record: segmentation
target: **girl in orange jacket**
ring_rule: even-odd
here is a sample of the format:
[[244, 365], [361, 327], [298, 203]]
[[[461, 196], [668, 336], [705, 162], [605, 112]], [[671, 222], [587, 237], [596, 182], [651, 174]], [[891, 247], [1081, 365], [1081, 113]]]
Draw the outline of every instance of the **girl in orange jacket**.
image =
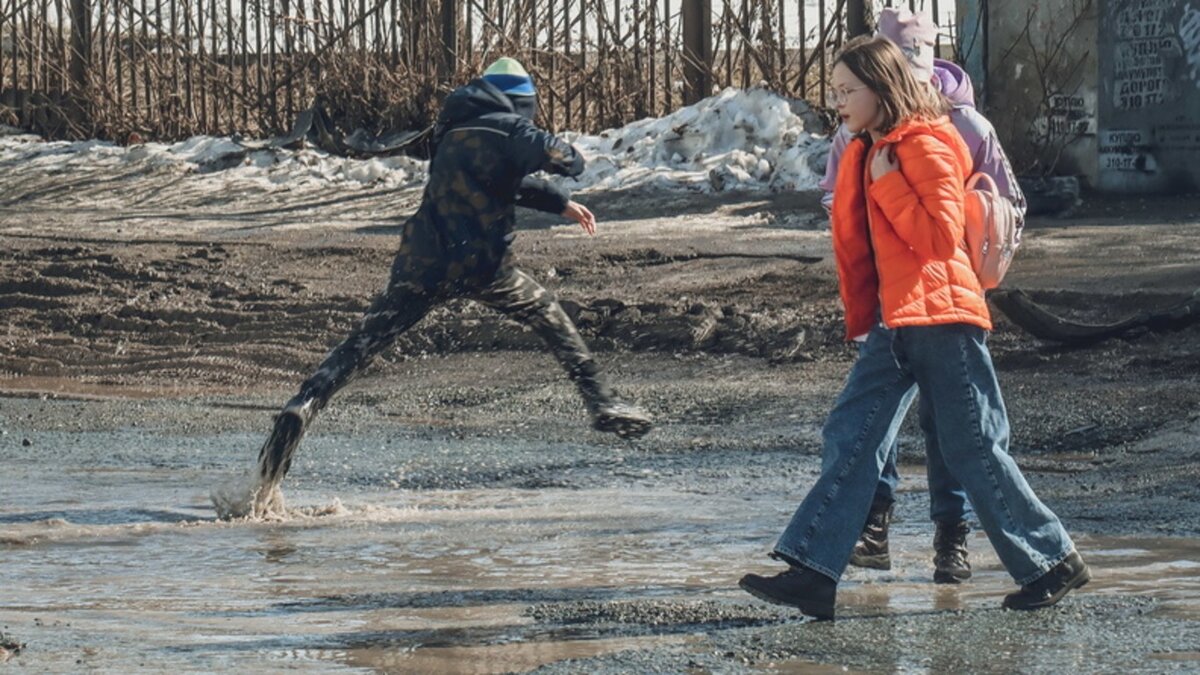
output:
[[917, 390], [932, 406], [942, 459], [965, 490], [994, 549], [1021, 589], [1005, 597], [1004, 608], [1031, 609], [1049, 606], [1090, 579], [1090, 573], [1057, 517], [1036, 497], [1008, 452], [1009, 423], [985, 337], [991, 326], [987, 304], [964, 247], [964, 184], [972, 162], [964, 143], [946, 115], [948, 103], [915, 80], [901, 50], [884, 38], [861, 38], [848, 44], [835, 64], [832, 81], [841, 119], [856, 136], [847, 147], [838, 172], [832, 211], [833, 239], [848, 339], [864, 339], [859, 357], [823, 430], [823, 471], [775, 546], [773, 557], [789, 564], [789, 569], [770, 578], [748, 573], [740, 586], [760, 599], [796, 607], [809, 616], [833, 619], [837, 584], [865, 522], [885, 459]]

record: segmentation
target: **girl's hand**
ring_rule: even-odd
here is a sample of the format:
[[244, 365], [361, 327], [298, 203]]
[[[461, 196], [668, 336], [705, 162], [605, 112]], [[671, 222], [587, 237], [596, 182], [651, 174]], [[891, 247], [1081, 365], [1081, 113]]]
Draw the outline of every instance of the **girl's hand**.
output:
[[882, 148], [875, 154], [870, 166], [871, 176], [873, 182], [878, 180], [885, 175], [900, 168], [895, 156], [895, 151], [893, 145], [887, 145]]
[[590, 235], [594, 235], [596, 230], [596, 220], [591, 211], [581, 204], [574, 201], [570, 201], [562, 215], [576, 221]]

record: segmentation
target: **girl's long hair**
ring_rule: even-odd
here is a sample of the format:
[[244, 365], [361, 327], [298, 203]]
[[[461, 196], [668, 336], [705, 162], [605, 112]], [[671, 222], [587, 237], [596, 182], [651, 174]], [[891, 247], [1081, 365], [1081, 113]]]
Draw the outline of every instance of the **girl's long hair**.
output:
[[835, 63], [841, 62], [879, 98], [883, 113], [879, 131], [884, 133], [891, 132], [903, 119], [918, 118], [932, 120], [947, 114], [952, 106], [942, 94], [926, 83], [919, 82], [914, 75], [908, 62], [899, 48], [886, 38], [863, 36], [849, 41], [840, 53]]

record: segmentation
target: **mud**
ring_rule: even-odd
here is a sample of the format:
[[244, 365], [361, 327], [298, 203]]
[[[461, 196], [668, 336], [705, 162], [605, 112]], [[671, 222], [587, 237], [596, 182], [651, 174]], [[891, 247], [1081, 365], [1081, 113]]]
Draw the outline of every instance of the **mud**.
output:
[[[355, 320], [385, 279], [401, 218], [415, 194], [363, 191], [352, 196], [172, 193], [173, 176], [139, 175], [62, 187], [23, 176], [0, 208], [0, 299], [6, 320], [0, 339], [0, 554], [4, 558], [0, 627], [29, 645], [6, 666], [30, 671], [95, 669], [428, 671], [762, 672], [1023, 671], [1162, 672], [1200, 669], [1200, 417], [1200, 329], [1129, 336], [1080, 351], [1039, 343], [1000, 320], [991, 342], [1013, 423], [1013, 451], [1039, 494], [1061, 515], [1096, 571], [1096, 581], [1056, 610], [1023, 616], [996, 609], [1011, 585], [978, 532], [970, 540], [977, 578], [954, 590], [930, 585], [930, 537], [919, 434], [911, 424], [902, 431], [903, 484], [890, 573], [850, 571], [837, 624], [816, 625], [742, 595], [734, 584], [741, 573], [773, 568], [764, 555], [818, 471], [819, 429], [854, 357], [841, 340], [835, 276], [816, 195], [589, 195], [603, 228], [595, 239], [540, 216], [522, 220], [517, 259], [561, 297], [620, 390], [650, 408], [661, 427], [634, 445], [591, 433], [574, 392], [531, 335], [468, 302], [440, 307], [321, 414], [284, 487], [293, 515], [277, 523], [215, 523], [208, 488], [252, 463], [274, 411]], [[1098, 200], [1068, 221], [1033, 221], [1011, 282], [1063, 314], [1101, 320], [1176, 301], [1200, 286], [1195, 199], [1136, 204]]]
[[23, 643], [19, 642], [14, 638], [0, 631], [0, 663], [4, 663], [8, 661], [12, 658], [19, 655], [25, 646]]
[[902, 614], [866, 615], [836, 622], [797, 625], [795, 621], [779, 620], [768, 626], [716, 631], [702, 653], [690, 653], [674, 648], [660, 648], [654, 652], [633, 652], [554, 664], [535, 671], [541, 673], [594, 672], [675, 672], [661, 667], [663, 662], [673, 662], [688, 668], [719, 671], [823, 672], [818, 664], [840, 664], [839, 672], [1067, 672], [1083, 667], [1090, 672], [1185, 672], [1198, 666], [1194, 654], [1176, 651], [1200, 637], [1194, 626], [1155, 618], [1156, 602], [1143, 598], [1121, 599], [1088, 597], [1065, 606], [1027, 615], [995, 609], [957, 609], [952, 606]]

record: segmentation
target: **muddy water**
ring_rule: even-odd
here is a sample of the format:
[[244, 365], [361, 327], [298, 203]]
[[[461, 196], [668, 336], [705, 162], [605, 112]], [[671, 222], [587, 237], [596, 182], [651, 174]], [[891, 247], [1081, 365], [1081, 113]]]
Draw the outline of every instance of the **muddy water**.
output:
[[[312, 437], [286, 488], [291, 516], [277, 523], [216, 522], [207, 498], [208, 487], [248, 461], [259, 437], [246, 433], [183, 435], [159, 430], [47, 431], [9, 419], [0, 446], [6, 461], [0, 477], [0, 628], [29, 646], [6, 665], [16, 671], [153, 670], [246, 672], [256, 670], [504, 673], [633, 650], [655, 655], [667, 669], [684, 669], [691, 659], [716, 659], [726, 668], [802, 672], [822, 664], [802, 657], [749, 665], [733, 651], [714, 650], [709, 638], [761, 626], [800, 624], [792, 613], [755, 602], [736, 590], [736, 578], [746, 571], [774, 566], [763, 556], [804, 487], [760, 477], [761, 490], [724, 490], [731, 473], [711, 471], [694, 481], [659, 479], [651, 468], [595, 468], [595, 476], [570, 487], [524, 489], [477, 477], [462, 489], [393, 489], [387, 482], [417, 471], [467, 474], [477, 468], [474, 453], [499, 457], [510, 474], [539, 456], [565, 458], [612, 451], [605, 448], [529, 440], [508, 442], [500, 454], [494, 442], [414, 433], [402, 437], [324, 433]], [[887, 573], [851, 570], [840, 599], [847, 620], [895, 619], [901, 627], [915, 617], [961, 613], [987, 618], [1011, 584], [980, 534], [971, 543], [977, 578], [960, 588], [930, 585], [929, 525], [919, 516], [927, 506], [917, 469], [905, 466], [905, 506], [893, 537], [894, 569]], [[1178, 538], [1087, 536], [1077, 540], [1097, 572], [1087, 597], [1153, 598], [1150, 612], [1193, 633], [1200, 620], [1200, 543]], [[1185, 644], [1145, 656], [1177, 668], [1200, 665]], [[790, 456], [779, 460], [812, 472], [815, 458]], [[989, 650], [986, 640], [968, 648]], [[729, 466], [747, 463], [735, 455]]]
[[0, 618], [30, 646], [21, 661], [35, 668], [69, 668], [76, 660], [105, 669], [135, 666], [211, 669], [294, 666], [324, 669], [334, 664], [427, 671], [452, 663], [473, 673], [521, 670], [563, 658], [587, 656], [641, 644], [686, 641], [686, 635], [597, 639], [587, 630], [545, 631], [524, 613], [534, 603], [728, 591], [720, 565], [749, 556], [747, 541], [720, 541], [714, 517], [686, 517], [684, 496], [653, 492], [480, 490], [399, 495], [342, 494], [345, 504], [322, 494], [293, 491], [289, 496], [298, 513], [284, 523], [228, 524], [211, 521], [198, 472], [112, 470], [65, 473], [57, 484], [37, 486], [26, 480], [3, 485], [21, 506], [0, 512], [6, 588]]

